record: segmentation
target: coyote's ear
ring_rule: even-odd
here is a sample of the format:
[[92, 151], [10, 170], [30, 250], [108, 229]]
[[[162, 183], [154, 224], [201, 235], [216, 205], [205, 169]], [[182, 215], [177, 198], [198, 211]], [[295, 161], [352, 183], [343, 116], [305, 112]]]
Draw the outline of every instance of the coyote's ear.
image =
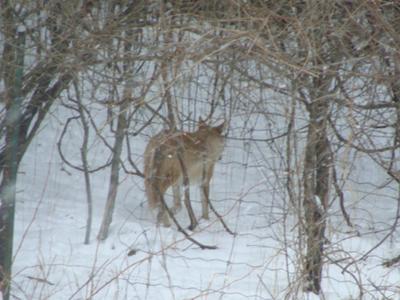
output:
[[222, 122], [223, 123], [217, 126], [213, 128], [216, 130], [217, 130], [217, 131], [220, 135], [224, 130], [226, 126], [226, 120], [225, 120]]
[[207, 125], [205, 121], [200, 117], [199, 116], [198, 127], [200, 128], [208, 126]]

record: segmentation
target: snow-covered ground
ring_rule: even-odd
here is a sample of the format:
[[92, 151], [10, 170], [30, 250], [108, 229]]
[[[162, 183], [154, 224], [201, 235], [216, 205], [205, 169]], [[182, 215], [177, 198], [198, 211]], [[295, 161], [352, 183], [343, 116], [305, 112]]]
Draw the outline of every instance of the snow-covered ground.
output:
[[[13, 274], [12, 295], [18, 299], [208, 299], [400, 299], [400, 268], [385, 268], [381, 266], [384, 259], [400, 254], [400, 237], [397, 230], [376, 249], [363, 256], [384, 238], [395, 220], [398, 197], [396, 189], [390, 186], [382, 189], [363, 184], [365, 177], [371, 182], [384, 182], [385, 175], [369, 162], [358, 164], [352, 176], [360, 182], [347, 185], [345, 192], [347, 209], [360, 235], [346, 225], [337, 203], [332, 204], [327, 230], [326, 254], [322, 285], [323, 293], [319, 296], [302, 292], [301, 277], [301, 252], [305, 248], [299, 236], [298, 216], [285, 201], [284, 186], [279, 185], [278, 177], [284, 174], [276, 157], [264, 144], [248, 144], [235, 140], [228, 140], [222, 160], [218, 162], [212, 183], [211, 201], [237, 236], [228, 234], [213, 214], [209, 221], [202, 220], [191, 236], [203, 244], [218, 246], [216, 250], [203, 250], [187, 240], [174, 226], [167, 228], [155, 226], [155, 214], [147, 208], [141, 177], [121, 173], [117, 204], [109, 238], [101, 243], [95, 238], [100, 226], [108, 190], [109, 168], [91, 175], [94, 206], [93, 230], [90, 245], [83, 244], [87, 214], [84, 175], [63, 164], [57, 152], [57, 143], [67, 114], [57, 107], [52, 113], [30, 147], [21, 164], [18, 185], [14, 248], [15, 256]], [[65, 136], [64, 150], [69, 159], [79, 163], [80, 128]], [[99, 141], [92, 141], [89, 156], [92, 165], [99, 164], [108, 158], [109, 153], [103, 151]], [[144, 151], [146, 137], [136, 137], [131, 140], [133, 151], [138, 154]], [[195, 213], [199, 216], [201, 212], [197, 188], [192, 187]], [[178, 215], [178, 219], [185, 227], [190, 223], [184, 209]], [[142, 166], [141, 157], [137, 155], [137, 163]]]

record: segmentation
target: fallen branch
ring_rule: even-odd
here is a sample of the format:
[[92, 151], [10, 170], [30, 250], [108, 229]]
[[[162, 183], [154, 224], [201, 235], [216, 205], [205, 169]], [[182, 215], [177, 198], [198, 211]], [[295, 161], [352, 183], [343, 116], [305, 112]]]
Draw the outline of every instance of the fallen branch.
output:
[[216, 211], [214, 207], [211, 203], [207, 197], [208, 204], [210, 208], [217, 217], [225, 229], [228, 233], [234, 236], [236, 236], [236, 233], [235, 233], [231, 230], [230, 229], [226, 224], [221, 215]]
[[202, 250], [207, 249], [217, 249], [217, 246], [215, 246], [205, 245], [192, 238], [179, 223], [175, 217], [173, 213], [166, 203], [164, 198], [162, 194], [159, 192], [159, 188], [157, 186], [156, 188], [157, 192], [160, 196], [161, 206], [162, 204], [164, 208], [167, 212], [169, 216], [173, 221], [177, 227], [180, 232], [190, 241], [195, 244], [199, 246]]

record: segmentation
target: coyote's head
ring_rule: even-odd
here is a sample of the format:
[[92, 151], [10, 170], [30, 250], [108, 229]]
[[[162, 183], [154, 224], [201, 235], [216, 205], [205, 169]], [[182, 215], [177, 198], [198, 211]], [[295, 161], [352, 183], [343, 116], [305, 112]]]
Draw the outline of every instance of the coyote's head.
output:
[[223, 121], [220, 125], [213, 127], [209, 125], [200, 117], [199, 119], [198, 126], [198, 130], [201, 131], [212, 132], [219, 135], [222, 135], [226, 125], [226, 121]]

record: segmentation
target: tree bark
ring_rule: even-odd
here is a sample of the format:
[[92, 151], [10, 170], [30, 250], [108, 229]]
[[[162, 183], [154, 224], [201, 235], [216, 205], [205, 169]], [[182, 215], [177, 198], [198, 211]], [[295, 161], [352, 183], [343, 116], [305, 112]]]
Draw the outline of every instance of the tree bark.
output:
[[[0, 289], [4, 300], [8, 300], [10, 296], [10, 286], [12, 271], [12, 261], [15, 209], [17, 172], [20, 160], [18, 159], [20, 148], [19, 141], [21, 112], [22, 108], [21, 101], [22, 103], [21, 94], [24, 58], [25, 32], [19, 32], [16, 41], [16, 45], [9, 48], [9, 51], [15, 52], [15, 56], [10, 53], [10, 57], [15, 57], [15, 59], [10, 65], [5, 67], [5, 70], [9, 71], [12, 76], [15, 76], [14, 80], [6, 80], [6, 88], [8, 96], [6, 100], [6, 114], [5, 153], [4, 166], [2, 180], [0, 187]], [[14, 39], [10, 36], [8, 42]]]
[[117, 128], [113, 150], [113, 156], [111, 166], [111, 173], [110, 177], [109, 190], [103, 216], [101, 227], [98, 236], [98, 240], [104, 240], [108, 237], [110, 225], [111, 225], [115, 204], [118, 188], [119, 181], [120, 159], [125, 132], [127, 124], [126, 119], [126, 111], [129, 103], [128, 99], [124, 99], [120, 107], [118, 115]]
[[87, 245], [90, 243], [90, 238], [92, 225], [93, 205], [91, 187], [89, 166], [87, 157], [88, 151], [89, 132], [89, 127], [88, 122], [86, 118], [84, 109], [82, 101], [79, 90], [78, 83], [75, 81], [73, 82], [74, 88], [78, 104], [78, 108], [80, 119], [82, 124], [83, 132], [83, 138], [82, 145], [80, 150], [82, 163], [82, 167], [84, 175], [85, 183], [86, 194], [87, 210], [86, 232], [85, 233], [84, 244]]
[[307, 247], [304, 267], [306, 279], [306, 283], [305, 290], [319, 294], [321, 287], [323, 260], [323, 253], [324, 235], [326, 224], [325, 216], [328, 202], [329, 190], [329, 145], [326, 137], [327, 117], [329, 105], [329, 100], [319, 98], [311, 102], [309, 109], [310, 121], [309, 120], [306, 150], [305, 155], [303, 184], [304, 190], [304, 199], [303, 199], [306, 240]]

